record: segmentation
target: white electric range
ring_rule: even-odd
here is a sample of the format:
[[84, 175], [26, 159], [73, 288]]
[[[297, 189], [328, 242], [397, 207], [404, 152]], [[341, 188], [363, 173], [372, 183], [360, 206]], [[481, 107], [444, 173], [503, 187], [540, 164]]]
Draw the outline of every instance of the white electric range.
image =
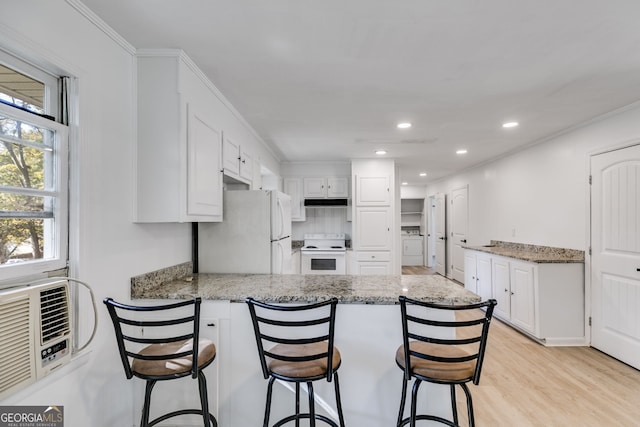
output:
[[338, 233], [336, 234], [304, 234], [304, 245], [301, 249], [301, 274], [338, 274], [342, 275], [346, 274], [346, 258], [345, 233]]

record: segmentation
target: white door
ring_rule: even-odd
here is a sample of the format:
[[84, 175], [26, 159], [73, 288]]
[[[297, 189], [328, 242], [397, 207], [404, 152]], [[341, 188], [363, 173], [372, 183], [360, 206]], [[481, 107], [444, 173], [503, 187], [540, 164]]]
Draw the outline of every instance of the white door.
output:
[[465, 185], [465, 187], [458, 189], [452, 191], [451, 200], [451, 270], [453, 279], [460, 282], [464, 282], [464, 250], [461, 246], [467, 243], [468, 211], [468, 189]]
[[446, 276], [446, 196], [442, 193], [437, 193], [434, 200], [436, 206], [434, 212], [435, 246], [436, 244], [435, 253], [435, 272], [443, 276]]
[[592, 331], [592, 346], [640, 369], [640, 145], [597, 155], [591, 158], [592, 185], [591, 190], [591, 209], [592, 269], [591, 275], [592, 291], [591, 301]]

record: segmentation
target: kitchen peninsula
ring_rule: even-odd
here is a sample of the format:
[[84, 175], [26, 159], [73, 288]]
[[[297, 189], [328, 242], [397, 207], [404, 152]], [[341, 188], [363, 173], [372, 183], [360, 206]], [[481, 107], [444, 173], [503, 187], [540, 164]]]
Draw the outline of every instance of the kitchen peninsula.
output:
[[[249, 296], [265, 301], [280, 303], [305, 303], [336, 297], [339, 301], [335, 340], [344, 360], [340, 369], [340, 384], [346, 424], [356, 426], [386, 426], [395, 424], [400, 400], [402, 374], [395, 362], [395, 352], [402, 340], [399, 306], [395, 305], [399, 295], [446, 304], [475, 302], [481, 300], [478, 296], [442, 276], [384, 276], [201, 274], [192, 275], [173, 272], [174, 277], [156, 272], [132, 278], [132, 299], [139, 303], [156, 303], [199, 296], [203, 299], [202, 314], [203, 333], [213, 338], [218, 350], [217, 362], [207, 370], [210, 380], [211, 410], [217, 414], [221, 427], [261, 425], [266, 393], [266, 384], [260, 369], [250, 317], [244, 299]], [[427, 410], [442, 416], [450, 416], [449, 387], [425, 384], [430, 389], [424, 403]], [[290, 412], [293, 404], [293, 392], [282, 385], [274, 388], [272, 415], [273, 419]], [[319, 382], [314, 385], [318, 410], [332, 418], [334, 405], [332, 384]]]

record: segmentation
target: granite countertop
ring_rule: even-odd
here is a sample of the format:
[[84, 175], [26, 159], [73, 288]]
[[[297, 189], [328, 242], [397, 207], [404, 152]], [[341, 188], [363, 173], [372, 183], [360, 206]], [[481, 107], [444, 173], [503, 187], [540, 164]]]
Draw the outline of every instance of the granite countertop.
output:
[[516, 243], [492, 240], [490, 245], [480, 246], [463, 246], [463, 248], [521, 260], [537, 263], [584, 263], [584, 251], [579, 250], [542, 246]]
[[[392, 276], [311, 275], [270, 275], [201, 273], [159, 283], [144, 281], [145, 274], [132, 279], [131, 299], [181, 299], [198, 296], [206, 300], [228, 300], [232, 302], [242, 302], [249, 296], [262, 301], [279, 303], [294, 302], [311, 302], [320, 301], [335, 297], [342, 303], [375, 304], [395, 304], [401, 294], [418, 300], [448, 304], [480, 302], [480, 297], [454, 282], [438, 275]], [[156, 271], [148, 274], [157, 277]]]

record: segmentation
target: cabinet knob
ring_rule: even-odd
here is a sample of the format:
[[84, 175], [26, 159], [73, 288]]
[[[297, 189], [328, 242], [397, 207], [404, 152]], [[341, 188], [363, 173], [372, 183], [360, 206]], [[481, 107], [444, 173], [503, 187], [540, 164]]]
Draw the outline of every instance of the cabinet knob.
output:
[[514, 292], [509, 293], [512, 295], [514, 295]]
[[215, 327], [216, 326], [215, 323], [211, 322], [212, 323], [207, 323], [207, 326], [211, 327]]
[[375, 259], [375, 256], [373, 255], [370, 257], [373, 259]]
[[508, 288], [507, 290], [505, 287], [504, 292], [508, 292]]

